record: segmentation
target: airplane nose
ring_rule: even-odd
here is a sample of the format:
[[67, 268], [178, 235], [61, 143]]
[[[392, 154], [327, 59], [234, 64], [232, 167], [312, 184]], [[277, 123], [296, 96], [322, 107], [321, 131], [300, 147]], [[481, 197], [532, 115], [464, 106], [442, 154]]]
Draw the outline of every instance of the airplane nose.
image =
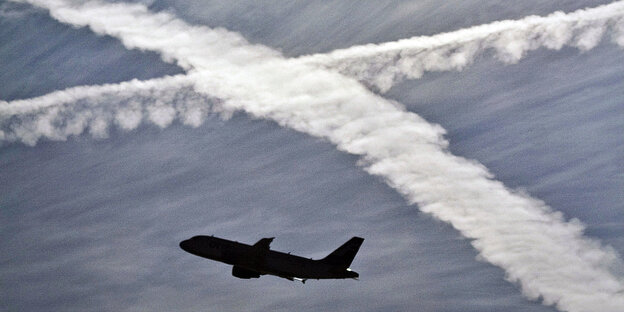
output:
[[180, 248], [188, 252], [189, 250], [189, 240], [184, 240], [179, 243]]

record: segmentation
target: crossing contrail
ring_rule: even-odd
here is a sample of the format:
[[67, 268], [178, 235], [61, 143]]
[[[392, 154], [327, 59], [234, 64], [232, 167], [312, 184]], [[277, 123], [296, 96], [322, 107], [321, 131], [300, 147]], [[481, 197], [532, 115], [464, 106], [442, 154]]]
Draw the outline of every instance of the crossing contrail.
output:
[[[442, 127], [427, 122], [419, 116], [406, 110], [398, 103], [385, 99], [369, 90], [355, 79], [302, 59], [287, 59], [268, 47], [250, 44], [238, 34], [224, 30], [190, 25], [167, 13], [153, 13], [140, 4], [90, 2], [76, 5], [62, 1], [31, 0], [26, 2], [48, 9], [53, 17], [62, 22], [76, 26], [89, 26], [94, 32], [118, 37], [126, 47], [158, 51], [167, 60], [176, 62], [189, 71], [189, 94], [198, 93], [209, 99], [216, 99], [225, 111], [243, 111], [253, 117], [273, 120], [281, 125], [330, 141], [341, 151], [360, 156], [362, 165], [367, 172], [381, 177], [411, 203], [417, 204], [421, 210], [449, 223], [466, 237], [471, 239], [481, 258], [504, 269], [508, 280], [520, 285], [525, 296], [533, 300], [541, 298], [546, 305], [554, 305], [562, 311], [624, 311], [624, 281], [622, 277], [622, 262], [613, 249], [583, 235], [584, 226], [577, 219], [566, 221], [561, 213], [554, 211], [543, 202], [507, 188], [479, 163], [452, 155], [448, 150]], [[579, 47], [588, 48], [595, 44], [586, 39]], [[167, 126], [172, 120], [164, 117], [160, 125]], [[611, 30], [614, 19], [606, 19]], [[177, 115], [169, 109], [164, 116]], [[96, 115], [101, 105], [90, 110]], [[46, 102], [46, 95], [36, 101]], [[507, 28], [511, 36], [517, 32]], [[144, 109], [152, 109], [148, 102]], [[519, 23], [519, 34], [524, 30]], [[2, 105], [14, 106], [13, 102]]]
[[568, 14], [557, 12], [544, 17], [536, 16], [529, 16], [519, 20], [506, 20], [430, 36], [421, 36], [379, 44], [370, 44], [341, 49], [325, 54], [317, 54], [300, 57], [301, 61], [334, 69], [342, 73], [356, 78], [382, 92], [389, 90], [393, 84], [405, 78], [410, 79], [420, 78], [425, 72], [440, 71], [461, 70], [472, 63], [478, 55], [492, 51], [498, 59], [505, 63], [515, 63], [525, 56], [528, 51], [544, 48], [558, 50], [566, 46], [572, 46], [584, 51], [592, 49], [607, 35], [619, 46], [624, 47], [624, 0], [593, 8], [578, 10]]
[[95, 137], [107, 137], [109, 125], [114, 123], [123, 130], [133, 130], [143, 121], [149, 121], [161, 127], [168, 126], [176, 117], [185, 124], [198, 127], [210, 110], [216, 107], [210, 98], [192, 91], [192, 74], [163, 77], [146, 81], [134, 80], [117, 84], [107, 84], [95, 86], [81, 86], [53, 92], [39, 97], [9, 102], [0, 101], [0, 141], [20, 141], [28, 145], [35, 145], [39, 139], [44, 138], [55, 140], [64, 140], [68, 137], [88, 131]]

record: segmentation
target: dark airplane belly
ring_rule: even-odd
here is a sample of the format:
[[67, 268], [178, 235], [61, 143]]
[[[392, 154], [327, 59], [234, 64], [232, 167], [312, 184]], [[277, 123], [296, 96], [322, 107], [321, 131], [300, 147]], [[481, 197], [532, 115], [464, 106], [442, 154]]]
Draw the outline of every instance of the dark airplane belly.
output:
[[271, 255], [266, 257], [265, 266], [267, 273], [285, 277], [310, 278], [328, 278], [329, 272], [316, 261], [296, 256], [286, 255]]

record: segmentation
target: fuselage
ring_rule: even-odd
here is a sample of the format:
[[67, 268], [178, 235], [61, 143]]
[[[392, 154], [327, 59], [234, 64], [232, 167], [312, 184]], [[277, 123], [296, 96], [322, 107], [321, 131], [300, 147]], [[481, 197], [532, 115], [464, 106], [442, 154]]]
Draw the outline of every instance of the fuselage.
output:
[[180, 247], [184, 250], [192, 254], [202, 257], [226, 263], [252, 272], [256, 272], [260, 275], [268, 274], [291, 279], [325, 279], [348, 278], [358, 278], [358, 273], [352, 271], [347, 268], [339, 267], [322, 260], [314, 260], [290, 254], [259, 247], [211, 236], [196, 236], [192, 238], [181, 242]]

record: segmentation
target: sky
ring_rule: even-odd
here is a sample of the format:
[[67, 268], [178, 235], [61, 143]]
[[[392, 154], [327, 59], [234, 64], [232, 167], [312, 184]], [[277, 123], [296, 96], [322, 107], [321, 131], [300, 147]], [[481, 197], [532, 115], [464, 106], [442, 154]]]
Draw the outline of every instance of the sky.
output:
[[[315, 310], [325, 309], [389, 311], [621, 311], [624, 304], [624, 192], [624, 93], [623, 82], [624, 3], [603, 1], [528, 1], [510, 6], [499, 1], [383, 1], [365, 2], [333, 1], [257, 2], [155, 1], [131, 3], [44, 1], [0, 2], [0, 206], [2, 310], [26, 310]], [[354, 235], [366, 238], [351, 267], [360, 273], [360, 281], [310, 281], [304, 285], [269, 276], [250, 281], [235, 279], [227, 266], [193, 256], [180, 250], [177, 242], [197, 234], [214, 235], [247, 243], [276, 236], [271, 248], [319, 259]]]

